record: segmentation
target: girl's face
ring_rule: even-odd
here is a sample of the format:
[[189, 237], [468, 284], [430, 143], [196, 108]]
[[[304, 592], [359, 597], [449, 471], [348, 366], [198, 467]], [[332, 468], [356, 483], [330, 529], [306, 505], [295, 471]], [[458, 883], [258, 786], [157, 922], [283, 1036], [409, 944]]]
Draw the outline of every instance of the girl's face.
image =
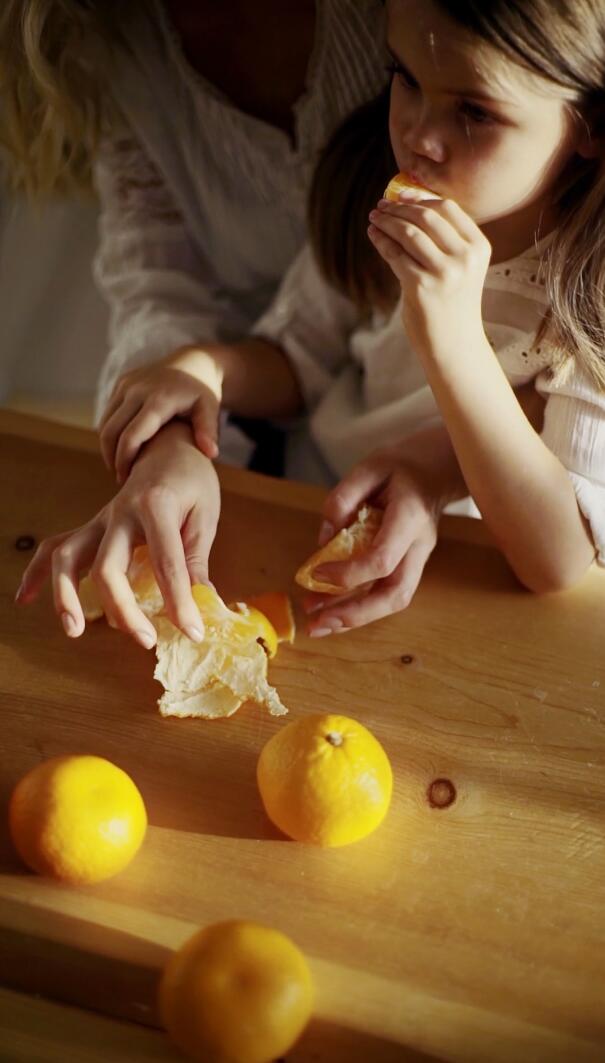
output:
[[435, 0], [388, 0], [388, 45], [394, 62], [389, 125], [391, 142], [399, 168], [416, 176], [418, 180], [444, 197], [455, 199], [482, 228], [498, 252], [496, 245], [528, 247], [539, 227], [542, 235], [554, 226], [552, 192], [555, 181], [579, 146], [581, 123], [574, 121], [561, 89], [532, 75], [470, 35], [442, 12]]

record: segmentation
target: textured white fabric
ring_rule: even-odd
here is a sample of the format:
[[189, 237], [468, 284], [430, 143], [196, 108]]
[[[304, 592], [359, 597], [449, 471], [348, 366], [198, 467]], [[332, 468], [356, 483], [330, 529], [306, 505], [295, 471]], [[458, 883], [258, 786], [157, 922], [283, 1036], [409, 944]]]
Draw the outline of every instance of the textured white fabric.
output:
[[115, 97], [125, 118], [123, 132], [104, 142], [94, 172], [102, 205], [101, 242], [94, 273], [111, 306], [111, 350], [101, 378], [97, 408], [99, 416], [118, 377], [127, 370], [152, 361], [185, 344], [244, 336], [271, 300], [285, 272], [304, 241], [307, 192], [318, 154], [334, 130], [353, 109], [375, 96], [386, 82], [383, 13], [381, 0], [317, 0], [315, 43], [308, 70], [306, 91], [295, 107], [295, 143], [283, 132], [239, 110], [189, 66], [159, 0], [155, 0], [129, 31], [130, 52], [118, 56], [112, 80]]
[[[292, 265], [273, 304], [255, 325], [254, 332], [279, 345], [286, 352], [299, 378], [310, 416], [289, 444], [286, 474], [328, 482], [341, 476], [374, 448], [393, 443], [408, 433], [440, 419], [439, 409], [402, 327], [400, 303], [389, 316], [376, 312], [368, 324], [360, 324], [353, 304], [325, 284], [307, 246]], [[535, 340], [548, 303], [540, 268], [541, 256], [549, 238], [512, 260], [488, 268], [482, 303], [485, 331], [513, 388], [532, 381], [546, 401], [542, 438], [568, 470], [582, 511], [590, 523], [600, 563], [605, 564], [605, 396], [576, 369], [563, 382], [555, 383], [551, 372], [552, 350]]]

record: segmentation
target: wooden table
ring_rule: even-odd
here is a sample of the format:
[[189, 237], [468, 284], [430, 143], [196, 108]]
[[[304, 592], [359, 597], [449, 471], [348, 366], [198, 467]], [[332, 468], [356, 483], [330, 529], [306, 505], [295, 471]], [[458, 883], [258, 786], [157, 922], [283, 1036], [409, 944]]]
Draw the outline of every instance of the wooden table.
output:
[[[520, 590], [477, 521], [449, 518], [419, 591], [407, 612], [354, 633], [313, 641], [300, 632], [293, 647], [282, 648], [269, 673], [294, 718], [315, 710], [340, 711], [362, 720], [382, 741], [394, 766], [395, 790], [390, 814], [374, 836], [341, 850], [323, 851], [281, 839], [264, 816], [255, 783], [255, 761], [264, 742], [284, 723], [249, 705], [228, 721], [162, 720], [157, 711], [152, 656], [100, 622], [72, 643], [58, 630], [48, 596], [38, 606], [17, 610], [11, 601], [29, 552], [15, 547], [22, 535], [38, 539], [86, 519], [112, 491], [90, 434], [6, 413], [0, 415], [0, 694], [1, 698], [0, 785], [3, 809], [16, 779], [41, 759], [65, 752], [91, 752], [107, 757], [131, 773], [144, 795], [151, 824], [145, 844], [132, 865], [113, 880], [90, 889], [66, 888], [25, 872], [11, 849], [2, 815], [0, 846], [0, 1057], [1, 1061], [176, 1060], [178, 1056], [159, 1030], [153, 995], [165, 957], [203, 923], [235, 916], [267, 922], [290, 934], [308, 956], [317, 986], [316, 1016], [288, 1061], [311, 1063], [448, 1060], [488, 1063], [563, 1063], [605, 1059], [605, 574], [593, 570], [576, 590], [540, 599]], [[222, 472], [224, 504], [211, 573], [226, 598], [289, 585], [293, 571], [314, 545], [321, 492], [228, 469]], [[445, 809], [427, 799], [437, 779], [448, 780], [456, 799]]]

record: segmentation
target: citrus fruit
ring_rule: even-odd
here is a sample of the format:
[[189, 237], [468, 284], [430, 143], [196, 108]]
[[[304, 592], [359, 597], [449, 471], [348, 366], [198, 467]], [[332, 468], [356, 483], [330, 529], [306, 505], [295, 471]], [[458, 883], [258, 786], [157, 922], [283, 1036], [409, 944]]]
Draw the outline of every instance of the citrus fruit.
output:
[[159, 701], [160, 712], [165, 716], [193, 716], [211, 719], [230, 716], [248, 699], [264, 706], [274, 715], [281, 715], [287, 712], [274, 688], [267, 682], [267, 653], [263, 647], [266, 642], [276, 647], [277, 637], [268, 620], [258, 612], [256, 616], [242, 604], [242, 612], [228, 608], [213, 588], [206, 585], [193, 585], [192, 593], [204, 622], [204, 636], [200, 642], [194, 642], [180, 632], [167, 617], [160, 615], [153, 618], [157, 633], [155, 678], [162, 683], [165, 691]]
[[360, 839], [372, 832], [382, 821], [389, 806], [392, 790], [392, 770], [386, 753], [376, 738], [360, 723], [344, 716], [315, 714], [288, 724], [275, 734], [263, 748], [257, 766], [257, 781], [266, 812], [276, 826], [291, 838], [324, 846], [341, 846]]
[[250, 922], [234, 920], [208, 926], [194, 934], [167, 962], [159, 985], [159, 1008], [162, 1022], [177, 1046], [194, 1060], [204, 1063], [270, 1063], [288, 1051], [302, 1032], [310, 1017], [313, 999], [313, 986], [307, 963], [298, 948], [280, 931]]
[[21, 778], [12, 793], [9, 806], [9, 827], [15, 847], [26, 864], [36, 872], [75, 884], [95, 883], [116, 874], [131, 861], [143, 841], [147, 824], [146, 810], [140, 792], [126, 772], [105, 759], [91, 755], [63, 755], [43, 761]]
[[255, 609], [262, 613], [271, 624], [276, 634], [278, 643], [285, 642], [292, 643], [295, 636], [295, 625], [290, 598], [283, 591], [266, 591], [254, 596], [246, 597], [246, 603], [249, 608]]

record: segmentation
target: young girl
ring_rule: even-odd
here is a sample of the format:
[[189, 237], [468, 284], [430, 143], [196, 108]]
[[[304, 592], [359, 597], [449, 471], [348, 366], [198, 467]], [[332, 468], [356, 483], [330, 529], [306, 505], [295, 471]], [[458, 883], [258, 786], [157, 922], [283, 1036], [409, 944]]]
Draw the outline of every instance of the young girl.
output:
[[[354, 220], [389, 157], [369, 138], [365, 169], [358, 138], [369, 111], [344, 129], [319, 169], [310, 214], [322, 276], [308, 250], [295, 262], [272, 309], [259, 321], [250, 342], [184, 350], [155, 371], [137, 371], [115, 391], [102, 425], [105, 456], [125, 475], [143, 442], [171, 417], [191, 417], [198, 442], [208, 451], [213, 422], [207, 411], [220, 400], [242, 414], [286, 417], [310, 406], [309, 430], [292, 461], [321, 459], [333, 476], [347, 474], [327, 499], [322, 539], [349, 520], [361, 502], [371, 497], [386, 509], [382, 528], [366, 557], [321, 572], [349, 591], [375, 580], [370, 592], [342, 601], [316, 599], [310, 634], [320, 635], [365, 623], [408, 603], [435, 541], [437, 521], [445, 501], [470, 493], [520, 581], [537, 592], [575, 583], [596, 555], [605, 562], [605, 361], [602, 356], [605, 316], [601, 246], [605, 189], [599, 116], [605, 89], [605, 13], [595, 0], [550, 5], [544, 0], [526, 0], [520, 5], [439, 0], [388, 0], [388, 43], [394, 61], [388, 124], [395, 163], [436, 193], [422, 203], [414, 193], [371, 209], [368, 235], [380, 258], [367, 258]], [[55, 592], [59, 609], [77, 601], [74, 574], [95, 556], [102, 531], [104, 564], [96, 566], [100, 586], [118, 624], [133, 631], [133, 605], [123, 577], [129, 553], [142, 530], [133, 517], [129, 488], [150, 456], [146, 447], [107, 514], [66, 539], [68, 562], [55, 554]], [[25, 598], [34, 596], [48, 569], [51, 547], [45, 547], [26, 573]], [[150, 542], [158, 567], [174, 567], [174, 540], [163, 554]], [[376, 263], [387, 263], [395, 290]], [[525, 387], [524, 410], [514, 391]]]

